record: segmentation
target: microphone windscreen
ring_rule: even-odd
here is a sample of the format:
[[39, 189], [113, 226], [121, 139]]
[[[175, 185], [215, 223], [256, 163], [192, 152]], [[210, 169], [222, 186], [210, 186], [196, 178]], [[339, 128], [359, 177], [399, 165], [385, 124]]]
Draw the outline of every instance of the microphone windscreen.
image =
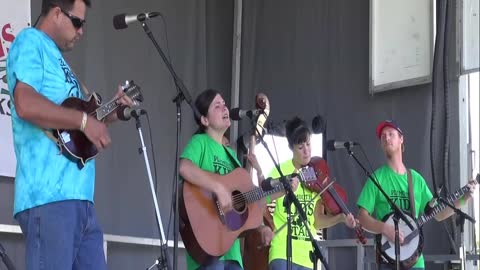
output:
[[127, 106], [123, 105], [119, 107], [116, 112], [117, 114], [117, 118], [120, 120], [124, 121], [128, 121], [131, 117], [130, 112], [132, 111]]
[[265, 179], [261, 182], [261, 187], [263, 191], [269, 191], [273, 189], [273, 187], [271, 183], [272, 179], [270, 176], [269, 178]]
[[113, 18], [113, 24], [114, 28], [118, 30], [119, 29], [124, 29], [128, 27], [125, 20], [126, 15], [125, 13], [123, 14], [115, 15]]
[[241, 120], [240, 113], [240, 108], [232, 108], [229, 113], [230, 117], [233, 120], [237, 120], [235, 121]]
[[335, 145], [335, 141], [333, 140], [328, 140], [326, 146], [327, 150], [331, 151], [335, 151], [336, 150]]

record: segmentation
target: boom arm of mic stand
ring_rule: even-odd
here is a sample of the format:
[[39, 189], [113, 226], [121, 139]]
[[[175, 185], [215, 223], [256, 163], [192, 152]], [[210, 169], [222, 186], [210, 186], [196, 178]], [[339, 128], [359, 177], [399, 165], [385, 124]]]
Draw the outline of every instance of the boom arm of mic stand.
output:
[[188, 91], [183, 82], [178, 76], [172, 66], [170, 62], [165, 55], [163, 51], [154, 37], [151, 31], [144, 20], [141, 25], [147, 35], [151, 40], [161, 57], [172, 76], [175, 84], [179, 93], [174, 99], [173, 101], [177, 103], [184, 99], [189, 105], [196, 116], [199, 117], [200, 115], [197, 110], [195, 106], [193, 105], [191, 96]]
[[442, 202], [443, 203], [449, 207], [457, 214], [463, 218], [470, 221], [470, 222], [475, 223], [476, 223], [476, 220], [472, 217], [461, 210], [446, 200], [441, 197], [438, 197], [438, 201]]
[[398, 207], [391, 199], [386, 193], [380, 185], [374, 177], [373, 179], [372, 173], [369, 172], [357, 158], [354, 154], [350, 149], [350, 147], [347, 147], [346, 149], [349, 156], [351, 156], [362, 169], [366, 175], [374, 184], [379, 190], [386, 199], [390, 206], [393, 210], [399, 217], [399, 218], [403, 220], [412, 231], [415, 230], [415, 229], [411, 223], [406, 217], [402, 210], [401, 211]]

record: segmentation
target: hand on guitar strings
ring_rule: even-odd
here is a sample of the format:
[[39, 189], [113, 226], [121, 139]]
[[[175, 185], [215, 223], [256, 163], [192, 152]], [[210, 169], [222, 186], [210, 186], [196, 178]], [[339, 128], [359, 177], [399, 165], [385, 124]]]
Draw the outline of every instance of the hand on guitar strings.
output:
[[[87, 116], [84, 122], [82, 118], [82, 126], [84, 126], [83, 132], [88, 139], [95, 145], [99, 152], [104, 149], [111, 144], [111, 139], [109, 134], [105, 123], [98, 121], [95, 117], [91, 116]], [[84, 112], [83, 115], [87, 115]]]
[[231, 193], [222, 183], [218, 182], [216, 185], [215, 189], [213, 190], [215, 194], [217, 202], [222, 211], [227, 212], [233, 209], [232, 204], [232, 197]]
[[[387, 223], [383, 223], [382, 231], [381, 233], [386, 236], [389, 241], [394, 243], [395, 241], [395, 230], [394, 225]], [[403, 231], [399, 229], [399, 239], [400, 245], [403, 245], [404, 241], [404, 236], [405, 238]]]

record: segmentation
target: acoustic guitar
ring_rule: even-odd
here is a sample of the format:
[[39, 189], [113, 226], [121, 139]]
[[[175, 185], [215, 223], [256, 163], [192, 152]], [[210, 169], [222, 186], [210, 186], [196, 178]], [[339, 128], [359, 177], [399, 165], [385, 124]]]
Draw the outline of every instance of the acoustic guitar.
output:
[[[180, 229], [181, 236], [189, 255], [199, 264], [206, 265], [226, 253], [241, 234], [247, 230], [256, 228], [261, 225], [264, 211], [266, 204], [264, 197], [284, 190], [283, 185], [278, 184], [268, 191], [263, 191], [261, 187], [254, 186], [248, 172], [242, 168], [238, 168], [226, 175], [211, 174], [214, 181], [222, 182], [231, 193], [233, 210], [225, 212], [221, 209], [213, 193], [192, 184], [186, 178], [183, 182], [183, 190], [179, 206], [180, 218], [181, 218]], [[298, 175], [302, 182], [316, 181], [315, 171], [311, 168], [306, 168], [299, 171]]]

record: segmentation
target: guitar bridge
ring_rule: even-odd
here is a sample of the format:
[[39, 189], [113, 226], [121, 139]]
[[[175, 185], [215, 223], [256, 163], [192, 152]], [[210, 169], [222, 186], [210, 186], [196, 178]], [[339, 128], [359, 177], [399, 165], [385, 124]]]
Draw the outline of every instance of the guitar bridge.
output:
[[222, 210], [218, 201], [219, 200], [215, 200], [216, 208], [217, 208], [217, 212], [221, 221], [223, 225], [226, 225], [226, 220], [224, 211]]

